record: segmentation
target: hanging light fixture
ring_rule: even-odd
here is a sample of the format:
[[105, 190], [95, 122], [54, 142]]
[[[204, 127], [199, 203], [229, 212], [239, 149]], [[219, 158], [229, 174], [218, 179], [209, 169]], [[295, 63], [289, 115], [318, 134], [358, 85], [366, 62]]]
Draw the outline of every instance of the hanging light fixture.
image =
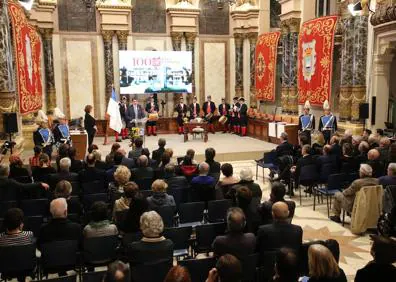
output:
[[216, 4], [218, 9], [223, 9], [226, 4], [228, 4], [230, 6], [234, 5], [238, 1], [234, 0], [207, 0], [207, 3]]

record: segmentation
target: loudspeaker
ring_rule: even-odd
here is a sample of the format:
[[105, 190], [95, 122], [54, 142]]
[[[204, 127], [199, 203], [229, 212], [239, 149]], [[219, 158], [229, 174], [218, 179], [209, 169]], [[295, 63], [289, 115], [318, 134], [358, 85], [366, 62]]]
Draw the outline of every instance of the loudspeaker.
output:
[[375, 125], [376, 121], [376, 97], [372, 97], [372, 104], [371, 119], [371, 125]]
[[18, 132], [17, 115], [16, 113], [4, 113], [3, 116], [3, 125], [5, 133], [9, 134]]
[[359, 106], [359, 119], [365, 119], [369, 118], [369, 104], [367, 103], [361, 103]]

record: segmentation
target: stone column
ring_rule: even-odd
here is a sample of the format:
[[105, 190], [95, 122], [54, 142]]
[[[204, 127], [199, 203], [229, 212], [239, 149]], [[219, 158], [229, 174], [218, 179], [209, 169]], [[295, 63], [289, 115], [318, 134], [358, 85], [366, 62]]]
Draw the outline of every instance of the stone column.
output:
[[119, 50], [126, 50], [128, 49], [127, 44], [128, 39], [129, 31], [116, 31], [116, 33], [118, 41]]
[[289, 67], [290, 63], [289, 60], [290, 58], [289, 53], [290, 55], [289, 48], [289, 28], [286, 22], [284, 21], [282, 22], [281, 23], [281, 30], [282, 58], [282, 67], [281, 86], [282, 84], [281, 91], [281, 102], [282, 112], [288, 112], [288, 108], [289, 90], [288, 86], [289, 84], [289, 73], [290, 69]]
[[353, 56], [354, 34], [354, 19], [351, 15], [346, 18], [342, 19], [343, 36], [342, 37], [343, 39], [341, 45], [341, 82], [339, 100], [339, 109], [340, 115], [339, 117], [340, 121], [345, 121], [350, 120], [351, 116], [352, 89], [353, 71]]
[[39, 31], [41, 33], [43, 41], [44, 51], [45, 72], [46, 86], [46, 98], [47, 112], [52, 113], [57, 104], [56, 99], [55, 78], [54, 74], [53, 55], [53, 45], [52, 41], [53, 29], [51, 28], [40, 28]]
[[181, 42], [183, 37], [183, 33], [181, 32], [171, 32], [172, 43], [173, 51], [181, 51]]
[[258, 108], [256, 96], [255, 75], [256, 70], [255, 69], [255, 60], [256, 46], [258, 34], [255, 32], [250, 32], [252, 33], [248, 33], [248, 37], [250, 45], [250, 106], [254, 108]]
[[300, 26], [301, 18], [292, 18], [288, 20], [289, 24], [290, 31], [289, 38], [289, 81], [288, 104], [288, 110], [293, 114], [298, 114], [298, 99], [297, 82], [297, 78], [298, 72], [297, 74], [298, 54], [298, 41]]
[[186, 43], [186, 50], [191, 52], [192, 54], [192, 71], [191, 75], [192, 87], [192, 93], [191, 95], [187, 95], [186, 99], [188, 105], [192, 103], [192, 97], [195, 96], [195, 41], [197, 34], [198, 33], [192, 32], [187, 32], [185, 33]]
[[113, 56], [113, 49], [112, 40], [114, 33], [114, 31], [110, 30], [102, 30], [102, 34], [104, 46], [104, 57], [105, 79], [105, 94], [106, 102], [108, 101], [111, 95], [112, 91], [114, 77]]
[[[353, 60], [353, 72], [352, 85], [353, 83], [352, 92], [352, 96], [351, 119], [354, 122], [359, 122], [359, 104], [366, 102], [366, 76], [367, 54], [368, 21], [368, 17], [369, 16], [365, 15], [355, 17], [354, 22], [354, 29], [353, 52], [354, 53]], [[387, 111], [387, 108], [382, 110]]]
[[244, 90], [243, 83], [243, 42], [245, 37], [244, 34], [240, 33], [236, 33], [234, 34], [235, 44], [235, 95], [239, 97], [243, 97], [244, 96], [243, 91]]

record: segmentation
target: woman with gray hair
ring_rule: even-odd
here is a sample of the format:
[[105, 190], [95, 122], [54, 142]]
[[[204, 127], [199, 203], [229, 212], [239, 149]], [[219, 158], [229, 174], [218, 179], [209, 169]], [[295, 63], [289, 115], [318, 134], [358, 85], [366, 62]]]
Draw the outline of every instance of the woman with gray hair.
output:
[[144, 237], [140, 241], [131, 243], [127, 250], [128, 260], [131, 266], [146, 265], [153, 265], [161, 263], [165, 264], [169, 263], [169, 270], [172, 266], [173, 260], [173, 243], [171, 240], [167, 239], [161, 235], [164, 229], [164, 225], [161, 217], [156, 211], [144, 212], [140, 219], [140, 228]]
[[243, 168], [240, 172], [240, 180], [238, 184], [247, 187], [252, 193], [252, 197], [255, 198], [259, 198], [261, 201], [262, 195], [262, 191], [260, 186], [256, 183], [254, 183], [253, 177], [253, 173], [251, 169], [249, 168]]

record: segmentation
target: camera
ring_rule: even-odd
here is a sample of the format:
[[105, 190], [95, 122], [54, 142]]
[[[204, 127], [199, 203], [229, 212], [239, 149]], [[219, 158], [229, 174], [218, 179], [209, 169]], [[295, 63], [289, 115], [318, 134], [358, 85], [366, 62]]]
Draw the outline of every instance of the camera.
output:
[[16, 144], [15, 142], [11, 141], [5, 141], [1, 147], [0, 148], [0, 154], [4, 155], [7, 154], [8, 150], [12, 149]]

